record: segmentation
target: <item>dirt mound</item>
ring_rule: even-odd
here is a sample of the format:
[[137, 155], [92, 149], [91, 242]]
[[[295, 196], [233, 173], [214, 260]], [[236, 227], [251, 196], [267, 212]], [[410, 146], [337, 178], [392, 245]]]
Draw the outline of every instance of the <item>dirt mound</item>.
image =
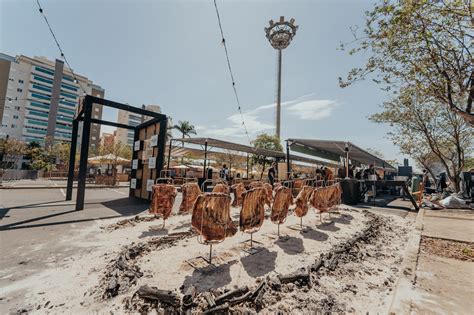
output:
[[[154, 310], [167, 313], [185, 312], [198, 313], [235, 312], [239, 313], [261, 311], [273, 313], [279, 311], [287, 312], [298, 311], [337, 312], [354, 312], [352, 306], [347, 304], [344, 296], [353, 296], [362, 291], [374, 288], [384, 292], [391, 291], [398, 269], [393, 267], [391, 263], [399, 263], [401, 258], [389, 251], [383, 249], [382, 244], [387, 244], [396, 234], [390, 225], [390, 219], [364, 210], [364, 215], [367, 220], [363, 229], [348, 239], [334, 246], [327, 252], [314, 259], [313, 263], [288, 274], [271, 276], [264, 278], [257, 278], [254, 285], [242, 287], [226, 291], [215, 289], [198, 293], [194, 287], [182, 288], [183, 295], [175, 291], [167, 291], [152, 287], [143, 286], [130, 297], [124, 299], [124, 307], [126, 311], [145, 313]], [[376, 280], [366, 281], [368, 287], [358, 287], [359, 280], [362, 276], [366, 278], [373, 274], [380, 274]], [[374, 270], [374, 265], [385, 265], [392, 269], [384, 270], [380, 268]], [[405, 232], [398, 230], [399, 235]]]

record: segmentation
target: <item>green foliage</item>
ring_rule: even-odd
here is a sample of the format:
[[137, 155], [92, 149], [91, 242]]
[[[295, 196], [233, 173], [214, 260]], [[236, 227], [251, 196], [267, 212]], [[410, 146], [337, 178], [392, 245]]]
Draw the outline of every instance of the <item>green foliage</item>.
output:
[[389, 164], [395, 167], [399, 165], [401, 164], [396, 160], [395, 159], [391, 160], [386, 159], [383, 153], [380, 151], [376, 149], [372, 148], [367, 148], [366, 151], [382, 159], [383, 159]]
[[473, 46], [472, 5], [471, 0], [459, 1], [414, 1], [380, 0], [371, 12], [366, 12], [366, 24], [361, 37], [353, 30], [355, 40], [349, 44], [341, 44], [342, 49], [349, 45], [356, 44], [349, 52], [350, 55], [358, 53], [370, 54], [364, 67], [351, 69], [345, 80], [339, 77], [340, 87], [345, 87], [370, 76], [378, 84], [397, 95], [405, 88], [415, 88], [419, 95], [430, 99], [449, 108], [472, 125], [474, 121], [472, 106], [474, 91], [474, 67], [472, 53]]
[[131, 159], [132, 155], [132, 150], [131, 146], [130, 146], [119, 141], [119, 142], [115, 143], [111, 145], [97, 147], [97, 155], [99, 156], [113, 155], [116, 159], [112, 160], [112, 164], [116, 164], [119, 157], [120, 158]]
[[2, 168], [14, 167], [18, 161], [22, 159], [23, 155], [27, 153], [27, 148], [26, 144], [22, 141], [12, 138], [5, 139], [0, 139], [0, 161], [2, 165]]
[[[283, 148], [278, 137], [273, 135], [269, 135], [264, 133], [257, 136], [257, 138], [252, 142], [255, 148], [265, 149], [283, 152]], [[261, 155], [252, 155], [251, 160], [253, 164], [262, 165], [268, 165], [272, 162], [269, 158]]]
[[188, 137], [192, 134], [196, 135], [197, 134], [194, 126], [188, 121], [178, 121], [178, 124], [173, 126], [173, 129], [175, 129], [179, 131], [182, 135], [182, 138]]
[[373, 115], [368, 119], [378, 123], [389, 123], [394, 129], [388, 134], [392, 142], [400, 148], [400, 152], [412, 156], [420, 165], [429, 170], [433, 176], [433, 165], [437, 163], [442, 165], [456, 190], [459, 190], [459, 175], [464, 166], [465, 156], [472, 156], [473, 148], [474, 131], [465, 120], [435, 99], [417, 96], [414, 89], [402, 89], [400, 95], [383, 104], [383, 111]]
[[470, 171], [468, 170], [474, 169], [474, 157], [469, 157], [465, 159], [464, 167], [465, 171]]

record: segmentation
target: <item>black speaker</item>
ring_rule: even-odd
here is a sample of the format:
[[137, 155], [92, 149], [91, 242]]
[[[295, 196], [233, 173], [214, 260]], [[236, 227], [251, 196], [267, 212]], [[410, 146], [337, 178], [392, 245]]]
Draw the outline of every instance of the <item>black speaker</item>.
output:
[[413, 173], [412, 168], [411, 166], [399, 166], [398, 169], [398, 176], [406, 176], [411, 177]]

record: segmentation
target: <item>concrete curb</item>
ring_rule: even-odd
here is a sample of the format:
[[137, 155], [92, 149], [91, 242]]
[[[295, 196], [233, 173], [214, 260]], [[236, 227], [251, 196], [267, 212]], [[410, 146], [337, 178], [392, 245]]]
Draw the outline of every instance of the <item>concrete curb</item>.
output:
[[411, 302], [413, 285], [415, 284], [418, 259], [420, 247], [421, 235], [423, 228], [423, 221], [425, 210], [420, 208], [415, 221], [415, 229], [408, 241], [398, 280], [395, 289], [390, 307], [389, 314], [409, 314], [411, 311]]

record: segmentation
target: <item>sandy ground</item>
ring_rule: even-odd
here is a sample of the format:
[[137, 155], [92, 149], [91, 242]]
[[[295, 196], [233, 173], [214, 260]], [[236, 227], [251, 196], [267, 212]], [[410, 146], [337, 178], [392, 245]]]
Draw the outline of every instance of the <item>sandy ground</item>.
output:
[[[191, 215], [173, 215], [166, 223], [166, 228], [162, 229], [162, 220], [144, 222], [111, 231], [106, 227], [119, 220], [114, 219], [91, 222], [90, 226], [58, 240], [64, 247], [68, 247], [70, 255], [57, 259], [53, 254], [46, 269], [33, 272], [25, 278], [10, 283], [0, 288], [1, 312], [29, 311], [33, 313], [111, 313], [124, 313], [124, 299], [129, 298], [143, 284], [180, 292], [192, 284], [200, 291], [211, 289], [230, 289], [246, 285], [253, 286], [258, 278], [279, 274], [286, 274], [309, 264], [322, 253], [329, 251], [335, 245], [348, 239], [364, 227], [367, 220], [361, 209], [342, 209], [330, 219], [325, 214], [326, 222], [320, 223], [318, 214], [311, 210], [303, 220], [303, 230], [299, 230], [299, 219], [290, 213], [287, 221], [279, 227], [282, 238], [276, 237], [277, 227], [267, 219], [260, 230], [253, 235], [253, 240], [261, 243], [254, 245], [262, 250], [252, 256], [243, 250], [249, 248], [245, 242], [250, 236], [240, 232], [213, 247], [213, 263], [218, 267], [212, 268], [202, 259], [196, 257], [201, 256], [208, 257], [210, 247], [198, 243], [196, 237], [180, 240], [174, 246], [147, 253], [137, 259], [136, 263], [144, 274], [137, 282], [115, 297], [108, 299], [102, 299], [103, 288], [99, 286], [104, 276], [105, 267], [113, 260], [124, 245], [139, 244], [165, 235], [190, 229]], [[285, 287], [281, 295], [281, 300], [268, 307], [269, 312], [280, 310], [291, 312], [303, 311], [306, 299], [312, 300], [317, 305], [327, 303], [333, 306], [331, 310], [360, 313], [387, 313], [392, 289], [398, 273], [397, 265], [401, 262], [405, 243], [411, 230], [412, 222], [408, 219], [389, 215], [384, 230], [375, 243], [366, 245], [360, 259], [343, 265], [335, 271], [322, 274], [318, 286], [312, 288], [303, 294], [296, 294], [291, 287]], [[0, 271], [0, 279], [5, 280], [28, 269], [28, 264]], [[234, 221], [238, 220], [238, 208], [231, 211]], [[188, 264], [190, 259], [198, 269]], [[175, 207], [180, 206], [178, 197]]]

